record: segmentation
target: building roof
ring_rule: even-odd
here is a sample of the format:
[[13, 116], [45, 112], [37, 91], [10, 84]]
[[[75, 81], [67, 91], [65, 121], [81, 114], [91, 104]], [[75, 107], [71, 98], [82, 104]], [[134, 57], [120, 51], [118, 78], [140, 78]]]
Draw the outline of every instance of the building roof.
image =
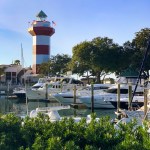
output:
[[22, 68], [22, 66], [20, 65], [12, 65], [14, 66], [10, 66], [5, 69], [5, 72], [19, 72]]
[[0, 63], [0, 68], [10, 67], [9, 66], [11, 65], [1, 64]]
[[120, 76], [125, 77], [138, 77], [139, 74], [140, 73], [130, 68], [127, 69], [121, 72]]

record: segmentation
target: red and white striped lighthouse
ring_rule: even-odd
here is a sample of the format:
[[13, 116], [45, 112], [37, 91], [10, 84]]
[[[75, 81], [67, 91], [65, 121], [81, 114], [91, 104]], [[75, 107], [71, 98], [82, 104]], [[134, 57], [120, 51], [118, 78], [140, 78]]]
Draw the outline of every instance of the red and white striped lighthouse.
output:
[[40, 64], [49, 60], [50, 56], [50, 37], [55, 33], [55, 29], [50, 26], [50, 22], [48, 21], [46, 21], [47, 15], [41, 10], [37, 15], [37, 20], [34, 20], [32, 23], [31, 27], [28, 28], [28, 32], [33, 36], [33, 62], [32, 67], [33, 73], [37, 73], [39, 72], [39, 68], [38, 70]]

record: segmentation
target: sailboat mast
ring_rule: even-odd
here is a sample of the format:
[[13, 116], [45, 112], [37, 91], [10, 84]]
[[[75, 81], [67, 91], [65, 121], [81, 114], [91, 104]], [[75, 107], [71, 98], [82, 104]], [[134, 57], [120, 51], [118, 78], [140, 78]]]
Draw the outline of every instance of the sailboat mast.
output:
[[22, 42], [21, 45], [21, 63], [23, 69], [24, 67], [24, 60], [23, 53]]

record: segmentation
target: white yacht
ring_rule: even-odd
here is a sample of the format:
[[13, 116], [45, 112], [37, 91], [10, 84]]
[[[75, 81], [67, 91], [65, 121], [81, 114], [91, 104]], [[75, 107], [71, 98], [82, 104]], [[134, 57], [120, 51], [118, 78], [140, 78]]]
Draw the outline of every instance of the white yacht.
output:
[[83, 86], [83, 83], [81, 81], [77, 80], [76, 80], [73, 78], [65, 77], [61, 77], [63, 78], [57, 78], [54, 83], [53, 81], [52, 81], [44, 83], [43, 85], [36, 90], [27, 89], [26, 94], [27, 94], [27, 98], [30, 99], [41, 99], [56, 100], [53, 98], [53, 94], [58, 93], [64, 91], [72, 91], [74, 87], [75, 84], [77, 88], [79, 88]]
[[[59, 102], [64, 105], [69, 105], [73, 103], [74, 103], [74, 91], [69, 91], [67, 92], [62, 92], [54, 94], [53, 95], [54, 98]], [[80, 88], [76, 91], [76, 103], [82, 103], [79, 98], [79, 97], [84, 96], [91, 95], [91, 85], [87, 85], [86, 87]], [[93, 88], [94, 94], [102, 92], [107, 89], [111, 86], [113, 85], [109, 84], [93, 84]]]
[[[20, 86], [15, 88], [14, 87], [13, 94], [17, 96], [18, 99], [25, 99], [26, 97], [26, 90], [29, 89], [24, 86]], [[30, 90], [36, 90], [40, 87], [44, 85], [45, 82], [49, 81], [49, 78], [47, 77], [43, 78], [39, 78], [38, 82], [31, 87]]]
[[[117, 101], [117, 93], [118, 85], [115, 85], [106, 90], [102, 93], [96, 94], [94, 94], [94, 108], [115, 108], [115, 106], [111, 104], [110, 100], [111, 101]], [[120, 97], [123, 98], [128, 98], [128, 91], [129, 85], [127, 84], [120, 84]], [[91, 96], [82, 96], [78, 98], [80, 99], [80, 101], [85, 104], [88, 108], [91, 108]], [[138, 86], [136, 91], [136, 95], [138, 92], [138, 94], [142, 94], [144, 89], [144, 87], [140, 86]], [[132, 90], [134, 90], [135, 86], [133, 84], [132, 86]]]
[[[143, 106], [144, 104], [144, 96], [142, 95], [138, 95], [134, 96], [132, 101], [131, 106], [135, 108], [139, 108]], [[120, 98], [120, 108], [123, 109], [128, 109], [128, 105], [129, 99], [128, 97], [122, 97], [124, 98]], [[103, 101], [110, 102], [116, 109], [117, 107], [117, 102], [118, 104], [117, 99], [108, 99]]]

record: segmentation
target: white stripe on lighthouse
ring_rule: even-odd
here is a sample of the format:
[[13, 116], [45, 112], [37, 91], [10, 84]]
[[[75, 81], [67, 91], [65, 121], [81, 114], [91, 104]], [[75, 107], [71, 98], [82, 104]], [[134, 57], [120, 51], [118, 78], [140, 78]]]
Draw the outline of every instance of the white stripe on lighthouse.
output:
[[40, 35], [36, 35], [38, 36], [33, 36], [33, 45], [50, 45], [50, 36]]
[[47, 62], [49, 59], [50, 58], [46, 55], [41, 55], [43, 54], [39, 55], [33, 55], [33, 64], [42, 64], [40, 63]]

